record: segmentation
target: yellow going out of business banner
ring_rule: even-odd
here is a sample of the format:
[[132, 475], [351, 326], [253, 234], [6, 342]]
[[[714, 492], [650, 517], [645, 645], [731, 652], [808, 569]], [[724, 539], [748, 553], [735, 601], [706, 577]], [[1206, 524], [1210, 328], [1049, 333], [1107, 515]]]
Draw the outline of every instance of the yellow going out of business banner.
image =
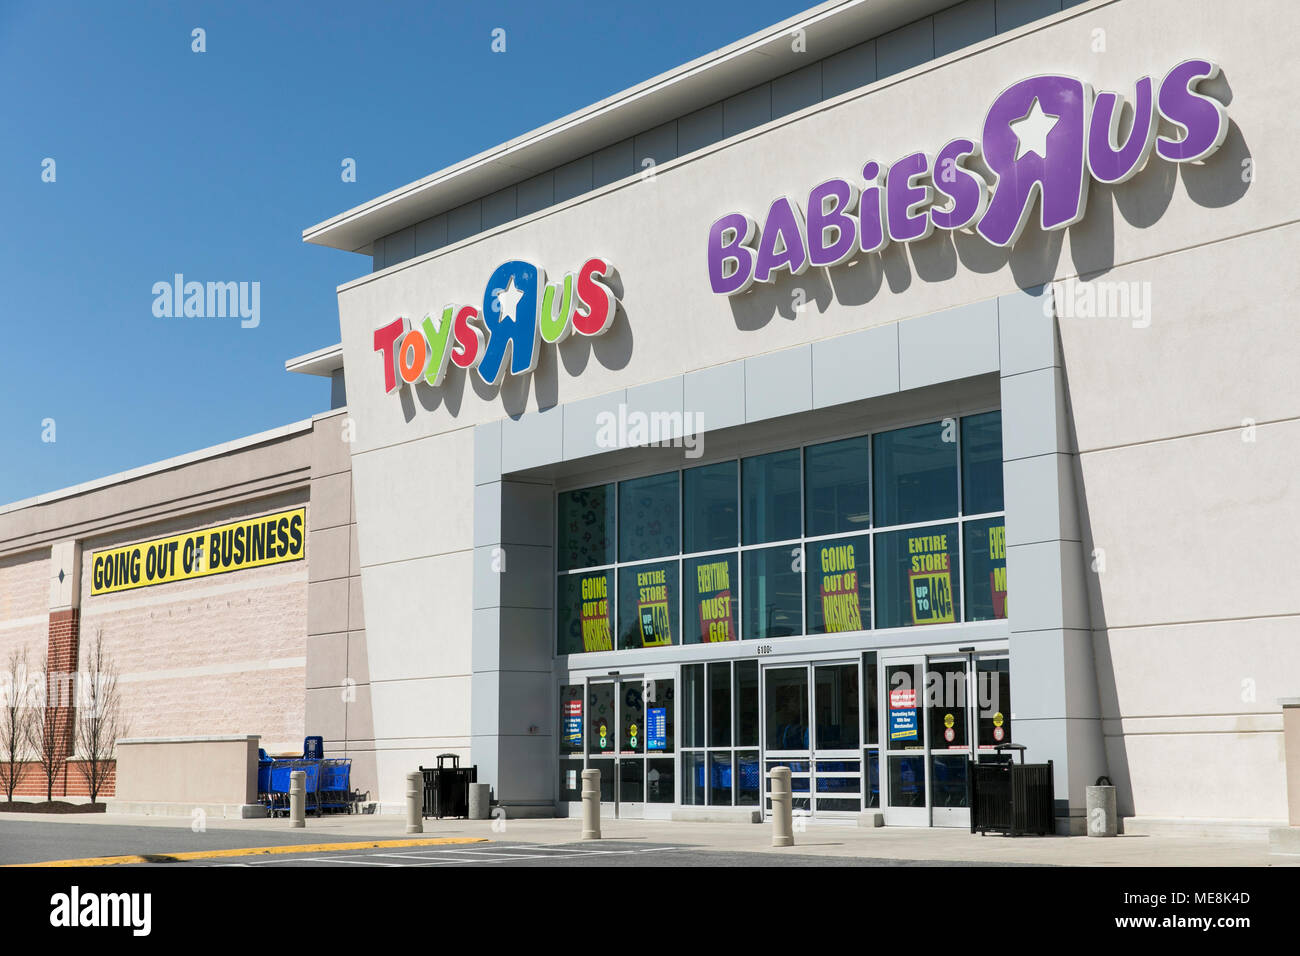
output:
[[143, 542], [128, 546], [94, 553], [92, 560], [92, 595], [98, 595], [302, 559], [305, 553], [305, 508], [299, 508], [202, 530]]

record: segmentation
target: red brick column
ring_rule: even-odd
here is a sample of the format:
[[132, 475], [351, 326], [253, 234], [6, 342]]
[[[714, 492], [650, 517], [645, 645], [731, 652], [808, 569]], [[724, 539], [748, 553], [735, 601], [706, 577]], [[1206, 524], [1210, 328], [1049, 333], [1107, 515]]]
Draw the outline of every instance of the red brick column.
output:
[[47, 703], [47, 709], [56, 729], [56, 771], [54, 784], [57, 791], [61, 787], [63, 797], [68, 794], [68, 773], [67, 758], [73, 752], [75, 733], [75, 700], [80, 630], [80, 608], [50, 611], [49, 622], [47, 678], [50, 682], [46, 690], [52, 697]]

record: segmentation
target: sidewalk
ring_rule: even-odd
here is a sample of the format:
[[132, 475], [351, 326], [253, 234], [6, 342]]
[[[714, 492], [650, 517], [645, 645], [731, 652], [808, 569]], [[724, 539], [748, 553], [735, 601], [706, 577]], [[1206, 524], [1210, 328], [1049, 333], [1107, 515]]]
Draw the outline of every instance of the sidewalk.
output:
[[[963, 830], [907, 828], [864, 828], [813, 823], [795, 834], [795, 847], [785, 850], [770, 847], [771, 825], [703, 823], [602, 819], [602, 835], [605, 840], [694, 846], [711, 851], [814, 854], [834, 858], [857, 857], [977, 863], [1104, 866], [1182, 866], [1215, 867], [1300, 865], [1300, 856], [1270, 855], [1267, 841], [1163, 835], [1132, 835], [1113, 838], [977, 836]], [[208, 820], [207, 833], [220, 832], [227, 842], [267, 843], [314, 843], [349, 839], [396, 839], [406, 836], [404, 819], [396, 815], [345, 815], [307, 818], [306, 829], [292, 830], [286, 820]], [[536, 843], [565, 843], [580, 840], [581, 821], [573, 817], [498, 821], [424, 820], [425, 837], [471, 837], [496, 841]], [[159, 848], [133, 844], [148, 842], [146, 829], [192, 831], [189, 817], [17, 814], [4, 814], [4, 821], [60, 824], [60, 844], [76, 845], [75, 827], [96, 826], [94, 843], [101, 843], [111, 827], [130, 828], [130, 846], [123, 846], [120, 852], [151, 853]]]

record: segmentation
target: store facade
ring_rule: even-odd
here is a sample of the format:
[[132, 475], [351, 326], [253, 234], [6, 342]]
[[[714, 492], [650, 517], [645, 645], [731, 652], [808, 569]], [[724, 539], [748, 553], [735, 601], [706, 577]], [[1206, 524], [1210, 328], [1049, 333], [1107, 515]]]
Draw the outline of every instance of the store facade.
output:
[[967, 0], [962, 3], [830, 3], [312, 228], [305, 240], [373, 255], [375, 272], [339, 288], [376, 773], [381, 801], [398, 803], [403, 772], [445, 750], [470, 758], [509, 815], [571, 813], [584, 768], [601, 769], [604, 811], [621, 816], [762, 818], [767, 771], [791, 767], [797, 811], [816, 820], [964, 826], [966, 760], [994, 759], [998, 743], [1024, 744], [1030, 760], [1053, 760], [1059, 829], [1082, 831], [1084, 788], [1104, 774], [1116, 782], [1126, 817], [1273, 822], [1286, 816], [1278, 697], [1293, 696], [1300, 656], [1282, 637], [1300, 609], [1271, 527], [1300, 508], [1288, 477], [1297, 460], [1299, 402], [1275, 304], [1298, 290], [1292, 269], [1269, 267], [1297, 251], [1296, 199], [1256, 185], [1255, 163], [1283, 163], [1297, 134], [1280, 119], [1285, 35], [1300, 23], [1286, 3], [1260, 3], [1261, 19], [1231, 15], [1209, 0], [1096, 0], [1075, 4]]

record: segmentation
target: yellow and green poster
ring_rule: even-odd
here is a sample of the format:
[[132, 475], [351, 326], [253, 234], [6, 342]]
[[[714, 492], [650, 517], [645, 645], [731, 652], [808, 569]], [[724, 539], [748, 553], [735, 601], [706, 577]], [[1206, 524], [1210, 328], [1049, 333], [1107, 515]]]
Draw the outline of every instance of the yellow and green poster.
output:
[[613, 650], [612, 629], [610, 622], [607, 577], [604, 571], [594, 575], [583, 576], [581, 580], [581, 596], [582, 600], [580, 619], [584, 652]]
[[988, 535], [988, 547], [991, 566], [990, 579], [994, 618], [1007, 618], [1007, 585], [1005, 539], [1005, 525], [996, 525], [989, 528]]
[[862, 630], [862, 620], [855, 544], [825, 545], [820, 548], [820, 563], [821, 578], [819, 587], [825, 633], [832, 633]]
[[730, 577], [730, 563], [727, 559], [701, 564], [695, 568], [701, 640], [705, 642], [724, 642], [736, 639]]
[[667, 573], [662, 567], [637, 572], [637, 612], [643, 647], [666, 646], [672, 643], [668, 598]]
[[947, 533], [912, 536], [908, 538], [908, 551], [910, 559], [909, 578], [913, 624], [949, 623], [955, 620], [950, 559]]

